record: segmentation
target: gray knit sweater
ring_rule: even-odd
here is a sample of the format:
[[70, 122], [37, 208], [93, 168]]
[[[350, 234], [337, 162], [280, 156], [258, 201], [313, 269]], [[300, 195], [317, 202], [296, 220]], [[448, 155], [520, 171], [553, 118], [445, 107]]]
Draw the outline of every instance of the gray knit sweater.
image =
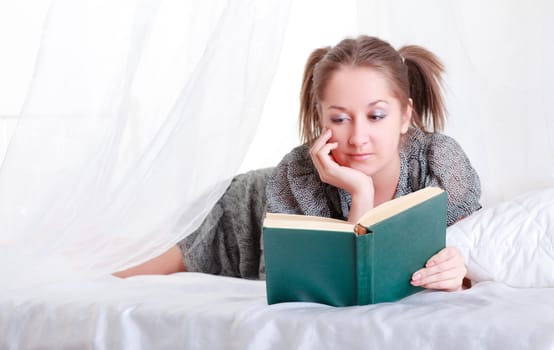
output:
[[[261, 247], [261, 226], [266, 208], [272, 212], [291, 213], [347, 219], [351, 201], [350, 193], [322, 182], [310, 158], [306, 144], [292, 150], [275, 169], [261, 169], [237, 176], [212, 210], [200, 228], [179, 243], [187, 270], [247, 278], [264, 278], [263, 254]], [[459, 145], [451, 137], [436, 133], [428, 134], [412, 127], [403, 141], [400, 154], [400, 177], [396, 193], [396, 197], [430, 186], [439, 186], [448, 192], [448, 225], [453, 223], [479, 209], [480, 187], [479, 177]]]

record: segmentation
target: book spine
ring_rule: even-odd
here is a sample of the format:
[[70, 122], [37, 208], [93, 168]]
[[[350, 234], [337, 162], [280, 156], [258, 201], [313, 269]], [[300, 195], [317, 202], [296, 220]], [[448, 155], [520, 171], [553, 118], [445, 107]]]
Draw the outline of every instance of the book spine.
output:
[[370, 233], [368, 234], [356, 236], [356, 255], [357, 297], [357, 305], [364, 305], [373, 303], [373, 292], [372, 294], [373, 286], [373, 274], [371, 270], [373, 265], [373, 235]]

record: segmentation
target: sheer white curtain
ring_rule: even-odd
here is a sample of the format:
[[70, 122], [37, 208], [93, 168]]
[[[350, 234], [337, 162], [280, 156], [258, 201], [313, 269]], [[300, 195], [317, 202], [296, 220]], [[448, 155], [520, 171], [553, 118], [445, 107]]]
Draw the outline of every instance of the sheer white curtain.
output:
[[0, 273], [13, 287], [77, 275], [87, 277], [108, 273], [136, 264], [159, 254], [197, 227], [238, 169], [255, 132], [265, 99], [277, 65], [288, 12], [288, 2], [279, 0], [199, 1], [87, 1], [53, 0], [48, 11], [31, 84], [0, 170]]
[[[548, 18], [554, 7], [547, 0], [535, 1], [531, 7], [516, 1], [471, 1], [344, 0], [312, 0], [292, 1], [290, 17], [287, 21], [288, 4], [280, 1], [127, 1], [53, 1], [44, 26], [36, 68], [17, 129], [0, 172], [0, 271], [14, 280], [18, 277], [51, 279], [74, 272], [96, 274], [124, 267], [158, 254], [194, 228], [234, 174], [256, 129], [265, 96], [269, 92], [260, 127], [241, 170], [274, 165], [297, 143], [298, 94], [304, 61], [314, 48], [334, 44], [343, 37], [363, 33], [382, 37], [397, 47], [406, 44], [420, 44], [434, 51], [446, 64], [447, 101], [450, 113], [446, 131], [461, 143], [482, 177], [484, 205], [489, 205], [531, 189], [554, 185], [554, 140], [549, 135], [554, 126], [548, 103], [552, 96], [550, 85], [554, 78], [553, 50], [548, 37], [554, 25]], [[269, 86], [279, 58], [281, 63], [270, 91]], [[278, 54], [284, 35], [283, 55]]]
[[389, 41], [397, 48], [405, 44], [419, 44], [430, 49], [443, 59], [447, 70], [445, 79], [449, 112], [446, 133], [455, 137], [466, 151], [481, 176], [483, 191], [483, 205], [489, 205], [529, 190], [554, 186], [554, 139], [551, 135], [554, 128], [554, 118], [550, 104], [554, 95], [552, 87], [554, 80], [554, 48], [551, 37], [554, 32], [554, 23], [551, 15], [554, 10], [554, 3], [545, 0], [535, 1], [531, 5], [518, 1], [452, 1], [430, 0], [421, 1], [385, 0], [366, 1], [358, 0], [358, 22], [360, 31], [379, 36]]

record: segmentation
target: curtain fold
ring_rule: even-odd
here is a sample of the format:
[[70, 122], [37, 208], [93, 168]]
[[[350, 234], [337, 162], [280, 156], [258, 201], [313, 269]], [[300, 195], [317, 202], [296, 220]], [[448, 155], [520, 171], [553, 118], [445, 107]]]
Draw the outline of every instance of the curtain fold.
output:
[[217, 0], [201, 2], [155, 1], [89, 1], [53, 0], [48, 13], [30, 88], [0, 171], [0, 271], [14, 287], [64, 278], [87, 277], [109, 273], [137, 264], [162, 253], [197, 227], [237, 171], [256, 130], [265, 99], [277, 65], [288, 12], [288, 1], [231, 1]]

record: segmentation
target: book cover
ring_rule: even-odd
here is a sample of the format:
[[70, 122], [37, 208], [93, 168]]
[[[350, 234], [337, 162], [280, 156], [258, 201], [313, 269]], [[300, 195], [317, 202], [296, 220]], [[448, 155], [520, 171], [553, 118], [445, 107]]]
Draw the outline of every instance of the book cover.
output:
[[422, 289], [410, 284], [412, 274], [423, 266], [430, 257], [445, 247], [447, 198], [446, 192], [437, 188], [427, 188], [388, 202], [372, 209], [355, 224], [333, 219], [283, 214], [268, 214], [264, 222], [263, 239], [266, 269], [267, 300], [269, 304], [293, 301], [307, 301], [339, 306], [359, 305], [395, 301]]

